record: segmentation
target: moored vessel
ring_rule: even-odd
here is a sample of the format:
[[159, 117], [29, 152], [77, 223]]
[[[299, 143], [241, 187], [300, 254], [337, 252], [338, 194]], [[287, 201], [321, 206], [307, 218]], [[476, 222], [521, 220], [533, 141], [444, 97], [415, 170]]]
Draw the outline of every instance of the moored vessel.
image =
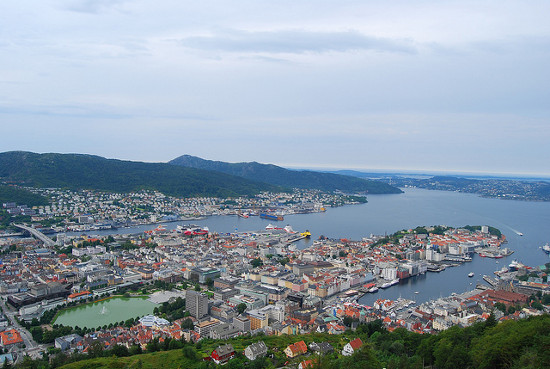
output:
[[284, 217], [281, 215], [277, 215], [265, 213], [261, 213], [260, 216], [261, 218], [266, 219], [278, 221], [280, 221], [284, 220]]

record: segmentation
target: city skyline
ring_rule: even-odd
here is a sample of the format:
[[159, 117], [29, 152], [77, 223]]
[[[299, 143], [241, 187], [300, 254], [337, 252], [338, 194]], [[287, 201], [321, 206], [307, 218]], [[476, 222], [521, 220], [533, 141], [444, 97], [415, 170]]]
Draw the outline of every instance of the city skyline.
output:
[[153, 5], [143, 1], [114, 1], [52, 0], [33, 3], [34, 7], [12, 3], [0, 4], [2, 23], [0, 46], [0, 120], [2, 128], [0, 151], [22, 150], [37, 152], [84, 153], [125, 160], [165, 162], [184, 154], [228, 162], [258, 161], [287, 167], [403, 171], [550, 175], [549, 123], [547, 62], [549, 58], [550, 27], [545, 20], [550, 4], [534, 2], [402, 2], [290, 2], [244, 1], [232, 4], [216, 1], [201, 3], [167, 1]]

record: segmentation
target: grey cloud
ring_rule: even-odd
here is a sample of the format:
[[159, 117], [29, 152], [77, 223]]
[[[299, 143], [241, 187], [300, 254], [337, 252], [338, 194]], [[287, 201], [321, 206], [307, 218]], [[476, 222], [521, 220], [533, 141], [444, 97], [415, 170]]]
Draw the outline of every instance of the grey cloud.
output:
[[321, 53], [334, 51], [341, 52], [356, 50], [369, 50], [385, 52], [406, 53], [412, 54], [417, 52], [415, 45], [410, 40], [381, 38], [364, 35], [356, 31], [338, 32], [317, 32], [298, 30], [282, 30], [284, 31], [262, 32], [230, 31], [206, 36], [197, 36], [180, 39], [181, 45], [192, 49], [219, 51], [253, 53], [288, 53], [297, 54], [309, 52]]

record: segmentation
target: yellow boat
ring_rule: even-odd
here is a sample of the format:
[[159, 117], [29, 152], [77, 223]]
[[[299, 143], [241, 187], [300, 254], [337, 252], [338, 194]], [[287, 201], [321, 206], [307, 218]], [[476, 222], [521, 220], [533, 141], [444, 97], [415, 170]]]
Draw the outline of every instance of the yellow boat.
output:
[[306, 231], [301, 233], [301, 236], [308, 238], [312, 237], [311, 236], [311, 234], [307, 229]]

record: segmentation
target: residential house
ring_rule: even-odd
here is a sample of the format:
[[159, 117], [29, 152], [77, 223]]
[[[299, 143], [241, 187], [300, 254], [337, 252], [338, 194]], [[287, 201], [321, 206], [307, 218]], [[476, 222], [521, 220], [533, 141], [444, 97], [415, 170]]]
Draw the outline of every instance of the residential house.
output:
[[315, 343], [317, 342], [312, 342], [309, 346], [310, 349], [315, 352], [319, 354], [324, 355], [333, 352], [334, 350], [333, 346], [331, 345], [327, 342]]
[[254, 360], [260, 357], [264, 357], [267, 353], [267, 347], [263, 341], [259, 341], [257, 342], [252, 344], [246, 347], [244, 351], [244, 355], [250, 360]]
[[299, 355], [305, 354], [308, 351], [307, 346], [303, 340], [296, 343], [289, 345], [284, 351], [284, 352], [289, 358], [293, 358]]
[[84, 338], [77, 334], [72, 334], [61, 337], [59, 337], [55, 339], [54, 344], [55, 348], [62, 349], [60, 350], [65, 351], [75, 346], [83, 340], [83, 339]]
[[225, 363], [235, 356], [235, 352], [233, 346], [230, 344], [225, 344], [227, 345], [223, 345], [219, 346], [212, 352], [211, 357], [213, 361], [217, 364], [220, 364]]
[[346, 356], [350, 356], [361, 347], [362, 347], [363, 343], [360, 338], [357, 338], [345, 345], [342, 351], [342, 355]]
[[310, 360], [305, 360], [299, 363], [298, 368], [299, 369], [312, 369], [317, 365], [316, 360], [312, 359]]

